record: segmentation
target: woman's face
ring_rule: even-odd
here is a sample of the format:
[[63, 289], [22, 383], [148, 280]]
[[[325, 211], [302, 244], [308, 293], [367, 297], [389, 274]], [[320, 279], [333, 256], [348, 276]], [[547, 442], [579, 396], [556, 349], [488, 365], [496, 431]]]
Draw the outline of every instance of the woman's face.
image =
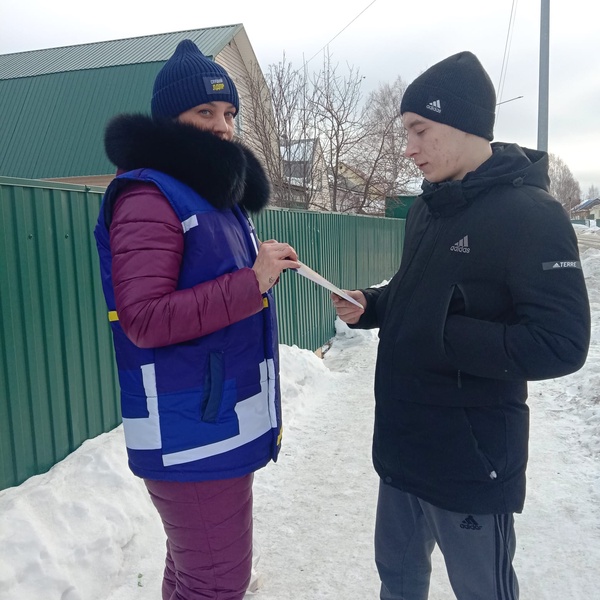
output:
[[198, 105], [180, 114], [176, 119], [180, 122], [190, 124], [200, 129], [208, 131], [225, 140], [232, 141], [234, 134], [234, 120], [236, 113], [236, 109], [232, 104], [222, 101], [213, 101]]

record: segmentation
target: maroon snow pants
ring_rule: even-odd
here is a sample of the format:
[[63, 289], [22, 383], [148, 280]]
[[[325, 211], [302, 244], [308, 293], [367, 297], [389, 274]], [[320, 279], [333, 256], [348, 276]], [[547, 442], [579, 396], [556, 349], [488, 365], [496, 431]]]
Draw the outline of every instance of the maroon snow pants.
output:
[[252, 492], [253, 474], [239, 478], [204, 482], [180, 482], [144, 480], [152, 501], [160, 515], [167, 537], [166, 563], [162, 588], [162, 600], [242, 600], [250, 580], [252, 563]]

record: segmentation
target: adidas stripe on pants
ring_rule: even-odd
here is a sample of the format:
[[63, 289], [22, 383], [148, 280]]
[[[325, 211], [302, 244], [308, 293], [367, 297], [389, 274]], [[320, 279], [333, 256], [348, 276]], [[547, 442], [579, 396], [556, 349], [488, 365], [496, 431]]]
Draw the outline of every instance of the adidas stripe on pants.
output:
[[516, 546], [513, 515], [483, 515], [456, 513], [438, 508], [411, 495], [380, 482], [375, 534], [375, 559], [381, 582], [380, 600], [428, 600], [431, 569], [431, 554], [437, 542], [444, 557], [451, 585], [458, 600], [518, 600], [519, 595], [517, 579], [512, 564]]

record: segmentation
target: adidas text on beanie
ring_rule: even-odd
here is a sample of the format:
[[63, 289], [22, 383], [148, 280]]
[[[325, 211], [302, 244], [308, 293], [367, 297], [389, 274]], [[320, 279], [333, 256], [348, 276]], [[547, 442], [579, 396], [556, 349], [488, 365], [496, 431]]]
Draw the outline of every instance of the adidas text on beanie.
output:
[[460, 130], [489, 140], [493, 139], [496, 99], [493, 83], [475, 55], [466, 51], [451, 56], [432, 66], [419, 76], [406, 88], [401, 103], [401, 113], [412, 112], [431, 120], [445, 124]]

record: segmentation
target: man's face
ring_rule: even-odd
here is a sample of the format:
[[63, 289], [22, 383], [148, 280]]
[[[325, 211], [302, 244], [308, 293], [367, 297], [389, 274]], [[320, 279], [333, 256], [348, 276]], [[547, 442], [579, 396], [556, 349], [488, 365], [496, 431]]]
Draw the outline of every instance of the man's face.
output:
[[433, 121], [411, 112], [405, 112], [402, 117], [404, 126], [408, 134], [408, 141], [405, 155], [413, 160], [428, 181], [435, 183], [450, 180], [460, 180], [470, 170], [469, 166], [468, 134], [450, 126]]
[[190, 124], [200, 129], [209, 131], [221, 138], [229, 141], [233, 139], [234, 133], [234, 120], [236, 113], [235, 107], [230, 103], [222, 101], [214, 101], [196, 106], [180, 114], [176, 119], [180, 122]]

